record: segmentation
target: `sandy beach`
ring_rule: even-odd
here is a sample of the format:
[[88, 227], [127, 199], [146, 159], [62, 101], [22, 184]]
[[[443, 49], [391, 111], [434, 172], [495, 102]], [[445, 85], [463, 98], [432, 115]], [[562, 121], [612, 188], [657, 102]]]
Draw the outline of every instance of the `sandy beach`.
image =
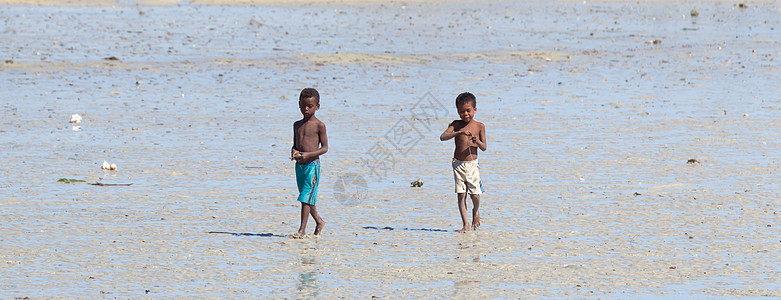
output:
[[[54, 1], [0, 0], [0, 83], [1, 87], [0, 166], [0, 298], [186, 298], [361, 299], [436, 298], [459, 299], [516, 298], [781, 298], [781, 182], [781, 73], [777, 59], [781, 53], [781, 4], [776, 1], [732, 2], [612, 1], [478, 2], [458, 1]], [[296, 98], [303, 87], [316, 87], [323, 97], [317, 116], [327, 124], [331, 150], [323, 157], [318, 210], [327, 223], [323, 236], [297, 240], [286, 237], [297, 229], [299, 208], [293, 165], [289, 159], [293, 122], [301, 117]], [[477, 120], [485, 123], [489, 148], [479, 156], [485, 190], [481, 210], [483, 227], [461, 235], [451, 171], [453, 144], [437, 138], [457, 115], [453, 99], [464, 90], [477, 94]], [[100, 169], [103, 161], [116, 164], [117, 170]], [[425, 181], [422, 187], [409, 187], [417, 178]], [[83, 119], [79, 124], [69, 122], [75, 113]]]

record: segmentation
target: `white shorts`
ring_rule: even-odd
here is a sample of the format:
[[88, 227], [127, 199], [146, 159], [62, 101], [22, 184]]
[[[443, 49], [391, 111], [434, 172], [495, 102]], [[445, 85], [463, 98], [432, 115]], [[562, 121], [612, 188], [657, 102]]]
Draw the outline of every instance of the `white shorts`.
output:
[[455, 183], [455, 193], [466, 193], [478, 195], [483, 193], [484, 191], [481, 183], [479, 171], [479, 165], [478, 160], [466, 161], [461, 161], [454, 158], [452, 164]]

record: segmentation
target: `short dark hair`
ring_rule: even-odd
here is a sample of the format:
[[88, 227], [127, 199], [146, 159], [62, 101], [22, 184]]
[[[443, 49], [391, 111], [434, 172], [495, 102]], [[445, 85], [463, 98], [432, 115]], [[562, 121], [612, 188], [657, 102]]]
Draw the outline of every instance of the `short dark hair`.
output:
[[301, 92], [299, 97], [299, 101], [309, 98], [313, 97], [315, 98], [315, 102], [318, 106], [320, 103], [320, 97], [319, 93], [316, 89], [312, 88], [304, 88]]
[[476, 98], [473, 94], [468, 92], [466, 92], [459, 94], [456, 98], [456, 107], [460, 107], [465, 104], [467, 103], [471, 103], [473, 107], [477, 108], [476, 107]]

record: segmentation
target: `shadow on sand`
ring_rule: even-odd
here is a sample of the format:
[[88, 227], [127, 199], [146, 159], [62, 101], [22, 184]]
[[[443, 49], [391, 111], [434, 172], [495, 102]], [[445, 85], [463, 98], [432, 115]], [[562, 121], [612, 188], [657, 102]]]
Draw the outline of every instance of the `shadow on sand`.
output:
[[440, 232], [454, 232], [458, 230], [445, 230], [441, 229], [419, 228], [403, 228], [383, 227], [365, 226], [362, 228], [366, 229], [383, 230], [396, 230], [415, 231], [419, 231]]
[[288, 236], [284, 235], [279, 235], [271, 233], [237, 233], [233, 232], [215, 231], [210, 231], [209, 234], [227, 234], [235, 236], [248, 236], [269, 237], [280, 237], [285, 238]]

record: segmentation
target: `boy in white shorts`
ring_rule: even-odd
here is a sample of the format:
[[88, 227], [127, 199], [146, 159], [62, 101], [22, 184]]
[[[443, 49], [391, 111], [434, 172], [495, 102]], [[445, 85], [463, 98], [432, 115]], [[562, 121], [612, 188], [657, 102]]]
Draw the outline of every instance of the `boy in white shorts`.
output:
[[477, 148], [485, 152], [487, 147], [485, 129], [484, 124], [473, 119], [477, 110], [475, 96], [468, 92], [459, 94], [456, 100], [456, 106], [461, 119], [453, 121], [440, 137], [441, 142], [455, 138], [455, 150], [452, 164], [455, 183], [455, 191], [458, 196], [458, 204], [463, 226], [458, 232], [463, 233], [470, 230], [467, 213], [466, 198], [467, 192], [471, 197], [473, 204], [471, 229], [475, 230], [481, 225], [479, 212], [480, 196], [484, 191], [480, 179]]

